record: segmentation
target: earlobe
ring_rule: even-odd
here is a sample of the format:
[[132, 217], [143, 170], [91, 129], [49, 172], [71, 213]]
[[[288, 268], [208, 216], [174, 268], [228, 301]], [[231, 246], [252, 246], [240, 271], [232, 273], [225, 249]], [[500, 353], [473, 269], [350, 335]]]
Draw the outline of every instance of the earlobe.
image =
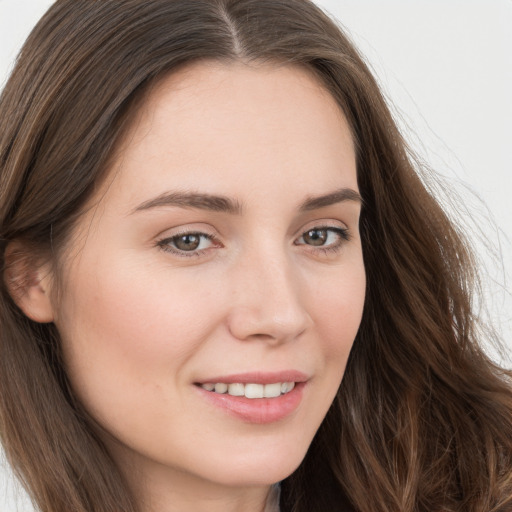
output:
[[16, 304], [28, 318], [39, 323], [49, 323], [55, 320], [51, 300], [51, 273], [48, 265], [42, 264], [20, 243], [13, 242], [6, 248], [5, 260], [6, 264], [4, 274], [5, 283], [12, 298]]

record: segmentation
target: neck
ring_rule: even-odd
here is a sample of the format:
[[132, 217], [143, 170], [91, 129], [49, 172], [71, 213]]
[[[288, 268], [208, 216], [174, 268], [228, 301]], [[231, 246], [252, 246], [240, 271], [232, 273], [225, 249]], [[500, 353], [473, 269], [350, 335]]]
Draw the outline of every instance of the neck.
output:
[[152, 482], [150, 489], [146, 488], [145, 497], [142, 508], [142, 512], [265, 512], [268, 497], [271, 490], [270, 486], [246, 487], [227, 487], [215, 485], [185, 485], [173, 478], [172, 482]]
[[268, 484], [250, 485], [227, 485], [200, 478], [196, 475], [181, 471], [177, 471], [168, 467], [155, 465], [149, 470], [125, 473], [128, 484], [134, 492], [136, 500], [140, 503], [140, 512], [274, 512], [272, 508], [267, 508], [267, 502], [275, 498], [275, 492], [271, 493], [273, 486]]

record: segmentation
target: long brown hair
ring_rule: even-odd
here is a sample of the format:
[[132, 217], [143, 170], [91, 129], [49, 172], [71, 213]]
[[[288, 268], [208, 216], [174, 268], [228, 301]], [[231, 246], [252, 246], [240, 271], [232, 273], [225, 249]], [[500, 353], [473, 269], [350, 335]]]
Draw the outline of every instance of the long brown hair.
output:
[[134, 512], [138, 509], [129, 489], [70, 388], [61, 361], [59, 334], [53, 324], [38, 324], [22, 314], [10, 295], [20, 278], [9, 273], [6, 249], [10, 242], [22, 242], [27, 258], [48, 258], [56, 264], [84, 204], [108, 170], [110, 160], [150, 84], [181, 66], [200, 59], [262, 61], [308, 67], [337, 101], [351, 127], [356, 144], [359, 187], [364, 201], [360, 224], [367, 281], [366, 301], [363, 318], [339, 392], [300, 467], [282, 483], [281, 507], [284, 512], [358, 511], [363, 512], [432, 511], [503, 512], [512, 510], [512, 395], [509, 374], [492, 363], [479, 347], [471, 303], [475, 274], [470, 250], [416, 172], [408, 148], [397, 129], [375, 81], [358, 52], [336, 24], [308, 0], [57, 0], [29, 37], [0, 99], [0, 264], [4, 277], [0, 285], [0, 433], [8, 458], [38, 507], [45, 512]]

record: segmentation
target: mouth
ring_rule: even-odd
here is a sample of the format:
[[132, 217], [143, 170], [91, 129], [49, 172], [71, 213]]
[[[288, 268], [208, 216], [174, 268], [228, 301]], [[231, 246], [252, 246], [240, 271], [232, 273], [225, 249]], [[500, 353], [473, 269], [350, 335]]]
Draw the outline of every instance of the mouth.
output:
[[196, 382], [195, 386], [206, 401], [217, 409], [226, 413], [247, 423], [262, 424], [277, 422], [291, 415], [299, 406], [302, 400], [304, 390], [309, 379], [303, 372], [289, 371], [285, 372], [265, 373], [258, 372], [210, 378], [202, 382]]

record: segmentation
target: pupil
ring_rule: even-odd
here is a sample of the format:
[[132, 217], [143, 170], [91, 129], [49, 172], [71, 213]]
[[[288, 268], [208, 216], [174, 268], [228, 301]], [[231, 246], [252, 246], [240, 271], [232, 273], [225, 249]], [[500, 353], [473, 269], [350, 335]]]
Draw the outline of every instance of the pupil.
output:
[[175, 243], [177, 248], [181, 250], [192, 250], [196, 249], [199, 245], [200, 241], [200, 237], [196, 235], [192, 235], [184, 235], [178, 238]]
[[327, 239], [327, 230], [322, 230], [314, 229], [316, 230], [311, 230], [307, 232], [304, 236], [304, 240], [308, 243], [312, 245], [319, 246], [324, 245]]

